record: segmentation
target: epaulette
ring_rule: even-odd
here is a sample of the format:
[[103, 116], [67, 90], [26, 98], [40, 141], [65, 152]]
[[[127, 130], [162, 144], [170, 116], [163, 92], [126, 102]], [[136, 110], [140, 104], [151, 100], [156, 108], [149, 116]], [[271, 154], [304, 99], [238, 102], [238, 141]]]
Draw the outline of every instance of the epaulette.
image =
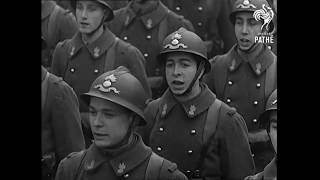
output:
[[[167, 167], [168, 171], [172, 173], [177, 170], [177, 165], [174, 163], [168, 161], [168, 166]], [[165, 159], [165, 161], [166, 161], [166, 160]]]
[[84, 152], [86, 150], [84, 150], [77, 152], [73, 152], [67, 155], [64, 159], [64, 160], [67, 159], [74, 158], [78, 156], [81, 156]]

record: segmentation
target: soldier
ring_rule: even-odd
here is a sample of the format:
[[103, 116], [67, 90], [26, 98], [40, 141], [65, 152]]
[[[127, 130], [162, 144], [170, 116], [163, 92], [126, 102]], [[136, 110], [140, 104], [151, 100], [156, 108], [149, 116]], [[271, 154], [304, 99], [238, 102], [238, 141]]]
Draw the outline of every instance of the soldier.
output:
[[[92, 82], [95, 79], [104, 72], [111, 70], [121, 65], [126, 66], [141, 82], [148, 96], [151, 97], [151, 92], [148, 84], [144, 67], [144, 59], [141, 53], [138, 49], [116, 37], [104, 24], [105, 23], [113, 19], [114, 15], [112, 10], [105, 0], [83, 1], [77, 1], [75, 0], [71, 2], [72, 6], [75, 10], [76, 17], [79, 27], [79, 31], [74, 35], [72, 39], [66, 40], [58, 44], [53, 55], [52, 72], [58, 76], [62, 77], [74, 90], [78, 96], [83, 93], [88, 91]], [[89, 125], [88, 116], [88, 110], [84, 103], [80, 98], [80, 112], [83, 125], [83, 130], [85, 134], [86, 146], [87, 147], [91, 144], [92, 136]]]
[[271, 159], [274, 155], [267, 133], [264, 129], [260, 129], [258, 125], [259, 123], [258, 118], [265, 108], [265, 102], [275, 88], [277, 88], [276, 55], [268, 48], [266, 44], [260, 43], [255, 43], [255, 36], [262, 32], [266, 32], [266, 29], [261, 30], [262, 25], [262, 21], [256, 21], [252, 14], [263, 7], [268, 9], [268, 4], [266, 0], [237, 0], [230, 16], [231, 23], [233, 22], [238, 43], [233, 46], [228, 53], [214, 57], [211, 63], [214, 65], [210, 73], [206, 75], [205, 80], [211, 90], [216, 93], [217, 97], [225, 102], [231, 107], [235, 107], [244, 118], [249, 131], [249, 139], [257, 170], [259, 173]]
[[232, 30], [233, 30], [232, 24], [228, 21], [228, 17], [233, 5], [234, 0], [200, 0], [194, 1], [172, 0], [160, 0], [172, 10], [178, 14], [183, 15], [187, 19], [191, 21], [195, 28], [195, 32], [205, 41], [207, 45], [208, 55], [209, 58], [213, 57], [213, 56], [226, 53], [236, 42], [236, 39]]
[[[271, 140], [275, 153], [277, 153], [277, 90], [275, 90], [270, 96], [267, 102], [266, 109], [265, 111], [260, 117], [261, 124], [260, 124], [262, 128], [265, 128]], [[276, 180], [277, 178], [277, 154], [270, 163], [265, 167], [263, 171], [253, 176], [246, 177], [245, 180]]]
[[84, 150], [85, 144], [81, 127], [78, 99], [70, 86], [61, 79], [50, 73], [41, 65], [42, 76], [41, 74], [42, 82], [42, 112], [41, 133], [42, 169], [42, 179], [54, 179], [54, 177], [58, 163], [71, 152]]
[[156, 55], [159, 54], [161, 44], [164, 38], [169, 34], [181, 27], [185, 27], [188, 29], [193, 31], [193, 26], [189, 21], [171, 11], [158, 0], [131, 0], [127, 6], [116, 11], [114, 20], [109, 24], [110, 30], [116, 34], [119, 37], [129, 42], [138, 48], [143, 54], [146, 60], [146, 70], [148, 78], [148, 81], [152, 89], [153, 98], [161, 96], [165, 89], [162, 82], [163, 82], [160, 68], [156, 61]]
[[56, 180], [87, 179], [103, 179], [114, 180], [118, 179], [149, 180], [166, 180], [170, 179], [175, 180], [187, 180], [184, 174], [180, 172], [175, 164], [153, 153], [152, 150], [143, 143], [141, 136], [134, 132], [137, 126], [142, 126], [146, 124], [144, 117], [143, 110], [146, 106], [145, 102], [147, 99], [146, 93], [141, 84], [134, 76], [129, 73], [127, 69], [121, 66], [114, 70], [105, 73], [100, 76], [93, 82], [89, 91], [81, 96], [90, 108], [90, 123], [92, 131], [94, 135], [94, 142], [87, 150], [73, 153], [59, 163]]
[[42, 35], [46, 41], [47, 47], [45, 51], [45, 55], [42, 63], [46, 68], [50, 69], [51, 64], [52, 60], [52, 54], [54, 49], [58, 42], [71, 38], [75, 34], [77, 30], [77, 26], [75, 18], [73, 14], [57, 5], [55, 1], [47, 0], [42, 0], [41, 21], [41, 25]]
[[177, 164], [182, 172], [190, 179], [220, 179], [224, 180], [235, 179], [242, 179], [250, 174], [254, 173], [254, 165], [248, 141], [246, 125], [242, 117], [234, 110], [216, 98], [206, 85], [200, 81], [203, 75], [210, 71], [211, 66], [207, 58], [206, 45], [195, 33], [188, 31], [182, 28], [171, 34], [165, 39], [159, 56], [159, 60], [165, 68], [165, 78], [169, 87], [162, 97], [149, 103], [145, 111], [145, 116], [148, 123], [147, 128], [139, 130], [150, 147], [161, 156]]

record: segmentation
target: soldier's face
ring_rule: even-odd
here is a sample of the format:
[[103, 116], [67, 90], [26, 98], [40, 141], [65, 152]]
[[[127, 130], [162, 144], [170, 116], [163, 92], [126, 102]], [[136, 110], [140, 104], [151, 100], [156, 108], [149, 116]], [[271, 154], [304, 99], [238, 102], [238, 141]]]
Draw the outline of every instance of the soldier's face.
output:
[[236, 14], [235, 25], [235, 33], [239, 47], [242, 50], [249, 50], [255, 43], [255, 37], [260, 33], [261, 33], [262, 22], [260, 21], [256, 21], [254, 17], [253, 18], [253, 13], [247, 12], [240, 12]]
[[272, 144], [276, 153], [277, 153], [277, 111], [273, 111], [271, 112], [270, 113], [270, 130], [269, 134], [271, 139]]
[[124, 138], [127, 132], [129, 127], [132, 120], [130, 115], [130, 111], [129, 111], [121, 106], [109, 101], [100, 98], [92, 97], [90, 101], [89, 112], [89, 116], [91, 128], [94, 138], [95, 144], [99, 147], [109, 147], [118, 143]]
[[[197, 69], [197, 65], [196, 61], [192, 55], [191, 54], [183, 53], [171, 53], [167, 55], [166, 60], [165, 68], [166, 74], [166, 79], [169, 87], [172, 92], [177, 95], [181, 95], [182, 94], [186, 91], [194, 77], [196, 73]], [[195, 86], [199, 85], [198, 79], [194, 85]]]
[[77, 22], [79, 27], [79, 31], [82, 33], [89, 33], [96, 29], [100, 24], [105, 14], [103, 7], [100, 4], [93, 1], [77, 1], [76, 10], [76, 14]]

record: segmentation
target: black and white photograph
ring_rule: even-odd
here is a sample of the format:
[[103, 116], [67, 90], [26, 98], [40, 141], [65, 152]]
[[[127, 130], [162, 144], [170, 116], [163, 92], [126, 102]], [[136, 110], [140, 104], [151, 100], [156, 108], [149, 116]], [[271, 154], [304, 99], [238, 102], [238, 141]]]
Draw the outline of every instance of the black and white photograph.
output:
[[277, 180], [277, 19], [277, 0], [41, 0], [41, 180], [236, 180]]

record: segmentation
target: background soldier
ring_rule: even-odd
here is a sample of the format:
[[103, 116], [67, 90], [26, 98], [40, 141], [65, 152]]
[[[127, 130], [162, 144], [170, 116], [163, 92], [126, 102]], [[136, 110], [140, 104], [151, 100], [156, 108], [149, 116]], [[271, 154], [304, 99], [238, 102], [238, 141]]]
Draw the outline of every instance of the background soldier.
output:
[[[81, 128], [80, 115], [78, 108], [78, 100], [72, 88], [66, 84], [63, 80], [50, 73], [42, 66], [41, 68], [42, 100], [41, 105], [42, 109], [41, 136], [42, 140], [41, 144], [42, 158], [42, 180], [49, 179], [54, 179], [57, 166], [61, 159], [65, 157], [72, 152], [84, 149], [84, 140]], [[42, 38], [42, 47], [45, 48], [45, 42]]]
[[87, 179], [103, 179], [114, 180], [119, 179], [152, 180], [166, 180], [170, 179], [175, 180], [187, 180], [184, 174], [180, 172], [175, 164], [153, 153], [149, 147], [145, 146], [140, 135], [134, 133], [136, 126], [141, 126], [146, 124], [143, 113], [147, 96], [140, 82], [123, 67], [118, 67], [117, 69], [103, 74], [96, 79], [92, 84], [89, 92], [84, 94], [82, 97], [89, 107], [90, 111], [90, 123], [94, 138], [94, 142], [87, 150], [74, 153], [69, 156], [60, 163], [57, 174], [56, 180]]
[[148, 78], [148, 81], [152, 89], [153, 98], [161, 96], [166, 88], [163, 84], [161, 72], [156, 60], [156, 57], [160, 50], [161, 43], [166, 36], [181, 27], [185, 27], [193, 32], [193, 28], [191, 22], [176, 14], [170, 10], [158, 0], [131, 0], [127, 6], [116, 11], [114, 20], [109, 24], [110, 30], [122, 39], [129, 42], [138, 48], [143, 54], [146, 61], [146, 70]]
[[[100, 75], [108, 70], [112, 70], [121, 65], [127, 67], [132, 73], [142, 84], [148, 96], [151, 97], [151, 92], [147, 80], [146, 73], [144, 67], [144, 59], [141, 53], [138, 49], [116, 37], [104, 24], [106, 22], [112, 20], [114, 16], [111, 8], [104, 0], [84, 1], [77, 1], [75, 0], [71, 2], [75, 12], [79, 28], [79, 32], [74, 35], [72, 39], [66, 40], [58, 44], [54, 52], [52, 68], [52, 72], [58, 76], [62, 77], [74, 90], [78, 97], [89, 90], [91, 83]], [[80, 110], [84, 133], [87, 147], [91, 144], [92, 136], [89, 125], [88, 116], [88, 110], [83, 101], [79, 98], [80, 106]]]
[[57, 5], [55, 1], [46, 0], [42, 0], [41, 19], [41, 24], [42, 36], [45, 40], [47, 44], [47, 48], [44, 52], [44, 58], [42, 63], [46, 68], [50, 69], [53, 50], [58, 42], [71, 38], [77, 30], [77, 26], [75, 18], [71, 12], [64, 9]]
[[225, 180], [234, 179], [242, 179], [250, 174], [254, 173], [254, 165], [248, 141], [248, 132], [243, 118], [234, 110], [216, 98], [206, 85], [199, 80], [205, 73], [209, 72], [211, 67], [207, 57], [206, 45], [195, 33], [188, 31], [181, 27], [179, 30], [171, 34], [164, 40], [159, 59], [165, 67], [165, 78], [169, 87], [162, 97], [149, 103], [145, 111], [145, 116], [148, 122], [147, 128], [140, 130], [144, 138], [145, 142], [149, 142], [150, 147], [160, 155], [178, 164], [179, 168], [186, 174], [189, 179], [221, 179]]
[[[260, 124], [262, 128], [265, 128], [271, 140], [271, 141], [276, 154], [277, 152], [277, 90], [275, 90], [268, 99], [265, 112], [260, 116]], [[250, 177], [245, 178], [245, 180], [276, 180], [277, 178], [277, 154], [270, 163], [265, 167], [263, 171], [253, 176], [248, 176]]]
[[266, 32], [266, 29], [260, 30], [263, 22], [255, 20], [253, 16], [254, 12], [263, 8], [263, 4], [268, 5], [267, 0], [237, 0], [230, 15], [230, 21], [234, 24], [235, 32], [238, 41], [227, 54], [215, 57], [211, 62], [213, 67], [210, 73], [205, 77], [205, 81], [211, 90], [216, 93], [217, 97], [236, 109], [244, 118], [249, 131], [249, 139], [255, 162], [256, 167], [258, 172], [262, 171], [266, 164], [271, 160], [274, 155], [266, 130], [259, 128], [258, 116], [264, 111], [266, 102], [273, 90], [277, 88], [277, 77], [276, 64], [277, 56], [268, 48], [266, 44], [255, 42], [255, 36], [262, 32]]
[[195, 1], [191, 0], [160, 0], [169, 8], [178, 14], [183, 15], [186, 19], [190, 20], [195, 28], [196, 34], [200, 36], [207, 44], [208, 58], [210, 58], [216, 55], [223, 54], [227, 52], [236, 42], [236, 39], [234, 35], [232, 24], [228, 21], [229, 15], [232, 9], [232, 6], [235, 0], [199, 0]]

